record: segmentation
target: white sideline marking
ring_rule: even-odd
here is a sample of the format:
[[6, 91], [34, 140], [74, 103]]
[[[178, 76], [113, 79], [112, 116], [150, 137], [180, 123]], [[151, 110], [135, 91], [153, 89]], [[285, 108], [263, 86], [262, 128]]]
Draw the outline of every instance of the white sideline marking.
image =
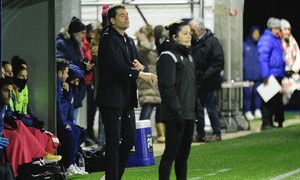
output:
[[[203, 176], [213, 176], [219, 174], [217, 173], [221, 173], [226, 172], [232, 170], [230, 169], [222, 169], [218, 170], [218, 171], [214, 173], [206, 174]], [[199, 180], [202, 178], [200, 177], [194, 177], [192, 178], [187, 179], [189, 180]], [[193, 171], [197, 170], [195, 169], [193, 170], [191, 171]], [[201, 170], [200, 168], [199, 170]]]
[[271, 180], [281, 180], [288, 177], [292, 176], [292, 175], [300, 173], [300, 168], [298, 169], [297, 169], [293, 171], [291, 171], [287, 173], [280, 175], [270, 179]]
[[220, 173], [230, 171], [232, 169], [222, 169], [217, 172], [222, 172]]
[[202, 178], [200, 177], [197, 177], [188, 179], [189, 180], [200, 180]]

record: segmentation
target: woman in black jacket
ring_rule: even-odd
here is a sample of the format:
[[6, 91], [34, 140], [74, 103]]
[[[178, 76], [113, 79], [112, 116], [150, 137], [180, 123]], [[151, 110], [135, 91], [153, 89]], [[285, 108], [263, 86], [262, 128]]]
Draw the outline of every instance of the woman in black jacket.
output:
[[195, 69], [192, 57], [189, 53], [189, 48], [191, 45], [191, 34], [190, 27], [185, 22], [175, 22], [166, 27], [169, 32], [169, 40], [166, 40], [160, 47], [160, 55], [157, 64], [157, 70], [159, 90], [161, 95], [161, 115], [166, 127], [166, 146], [159, 167], [159, 180], [169, 180], [173, 162], [175, 159], [175, 168], [176, 178], [181, 180], [183, 179], [187, 179], [187, 162], [190, 151], [194, 129], [194, 121], [196, 116], [197, 106], [197, 96], [195, 82]]

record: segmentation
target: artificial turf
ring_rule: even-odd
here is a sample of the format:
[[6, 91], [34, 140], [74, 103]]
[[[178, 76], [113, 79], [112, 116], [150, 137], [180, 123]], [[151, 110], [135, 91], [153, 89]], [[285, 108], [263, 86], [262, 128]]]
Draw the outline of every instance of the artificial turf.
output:
[[[188, 163], [188, 179], [193, 180], [204, 179], [227, 180], [242, 180], [246, 179], [253, 180], [260, 180], [276, 178], [280, 175], [291, 172], [298, 169], [299, 172], [289, 176], [285, 179], [300, 179], [300, 124], [285, 127], [285, 128], [269, 130], [258, 133], [254, 133], [246, 136], [219, 142], [208, 143], [198, 146], [193, 146]], [[127, 168], [123, 177], [124, 180], [154, 180], [158, 179], [158, 165], [161, 157], [156, 157], [156, 163], [154, 166]], [[79, 179], [90, 180], [99, 180], [105, 172], [98, 172], [96, 173], [92, 173], [86, 176], [70, 176], [66, 178], [69, 180], [75, 180]], [[172, 172], [171, 179], [175, 179], [174, 170]]]

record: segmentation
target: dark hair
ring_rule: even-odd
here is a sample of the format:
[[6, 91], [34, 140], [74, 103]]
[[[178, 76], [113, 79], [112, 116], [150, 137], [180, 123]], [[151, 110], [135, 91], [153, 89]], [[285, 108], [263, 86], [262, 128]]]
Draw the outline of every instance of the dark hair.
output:
[[0, 78], [0, 88], [1, 90], [4, 86], [9, 85], [13, 85], [13, 83], [12, 79], [8, 78]]
[[9, 62], [7, 61], [2, 61], [2, 67], [6, 65], [7, 64], [9, 64]]
[[27, 70], [24, 66], [20, 65], [15, 65], [17, 66], [13, 67], [13, 73], [15, 77], [20, 71]]
[[69, 64], [68, 61], [65, 59], [58, 58], [56, 59], [57, 69], [57, 73], [60, 71], [64, 71], [68, 66], [69, 68]]
[[178, 21], [176, 22], [175, 22], [165, 26], [165, 29], [169, 31], [169, 37], [171, 40], [173, 35], [179, 36], [178, 35], [179, 31], [181, 31], [181, 28], [184, 26], [188, 25], [188, 23], [182, 21]]
[[11, 59], [11, 64], [13, 68], [13, 69], [17, 66], [24, 64], [27, 65], [26, 61], [22, 58], [21, 58], [18, 56], [13, 56], [12, 61]]
[[125, 5], [121, 4], [118, 4], [116, 5], [111, 6], [108, 10], [107, 17], [107, 21], [108, 19], [109, 24], [111, 24], [110, 19], [112, 18], [116, 18], [117, 12], [116, 13], [117, 9], [125, 9]]

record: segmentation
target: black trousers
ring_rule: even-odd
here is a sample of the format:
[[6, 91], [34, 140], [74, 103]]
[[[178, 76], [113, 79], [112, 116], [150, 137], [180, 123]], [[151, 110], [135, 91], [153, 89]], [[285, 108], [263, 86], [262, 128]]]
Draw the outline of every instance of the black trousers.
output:
[[187, 162], [189, 155], [191, 147], [192, 140], [194, 132], [194, 124], [195, 124], [194, 120], [184, 120], [180, 121], [176, 120], [165, 121], [166, 133], [165, 131], [166, 137], [165, 148], [159, 167], [159, 180], [169, 180], [173, 163], [175, 159], [175, 172], [177, 180], [187, 180]]
[[[266, 126], [267, 125], [272, 126], [273, 124], [273, 117], [276, 122], [281, 123], [284, 121], [284, 107], [282, 99], [282, 93], [278, 93], [267, 102], [262, 101], [262, 122], [263, 122], [262, 126]], [[282, 78], [276, 78], [276, 79], [281, 85]]]
[[106, 180], [120, 180], [124, 172], [126, 163], [129, 156], [132, 148], [135, 144], [135, 133], [136, 135], [135, 118], [134, 109], [132, 108], [128, 110], [112, 108], [108, 107], [100, 107], [100, 112], [103, 119], [104, 126], [105, 130], [106, 141], [105, 152], [105, 176]]
[[93, 84], [91, 84], [86, 86], [87, 90], [87, 133], [88, 137], [92, 138], [94, 141], [94, 137], [95, 137], [93, 128], [94, 124], [94, 118], [96, 111], [96, 104], [94, 98], [94, 88]]

